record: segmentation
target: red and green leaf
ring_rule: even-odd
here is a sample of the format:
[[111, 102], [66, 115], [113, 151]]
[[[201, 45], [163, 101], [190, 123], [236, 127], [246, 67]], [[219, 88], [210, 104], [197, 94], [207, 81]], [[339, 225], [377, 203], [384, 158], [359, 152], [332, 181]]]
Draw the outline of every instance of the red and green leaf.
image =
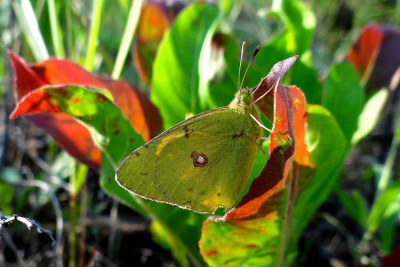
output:
[[398, 69], [400, 65], [400, 43], [400, 31], [394, 27], [388, 26], [383, 26], [375, 24], [371, 24], [363, 29], [358, 39], [353, 46], [347, 53], [346, 57], [360, 74], [362, 78], [363, 85], [368, 89], [378, 89], [382, 87], [388, 87], [394, 74]]
[[[77, 64], [64, 60], [50, 59], [41, 63], [29, 66], [20, 58], [12, 53], [9, 54], [14, 70], [15, 89], [14, 94], [18, 103], [12, 117], [27, 115], [26, 111], [29, 110], [29, 116], [25, 117], [34, 124], [47, 130], [61, 147], [67, 151], [70, 155], [94, 169], [98, 169], [100, 165], [100, 157], [101, 153], [92, 140], [89, 130], [70, 116], [61, 111], [59, 107], [51, 102], [53, 99], [46, 90], [38, 90], [46, 86], [61, 86], [76, 85], [101, 89], [108, 91], [115, 105], [120, 109], [136, 130], [139, 133], [147, 140], [156, 135], [159, 131], [161, 127], [161, 119], [156, 108], [143, 93], [133, 88], [125, 81], [116, 81], [96, 76], [87, 72]], [[24, 98], [26, 98], [23, 103], [19, 102]]]

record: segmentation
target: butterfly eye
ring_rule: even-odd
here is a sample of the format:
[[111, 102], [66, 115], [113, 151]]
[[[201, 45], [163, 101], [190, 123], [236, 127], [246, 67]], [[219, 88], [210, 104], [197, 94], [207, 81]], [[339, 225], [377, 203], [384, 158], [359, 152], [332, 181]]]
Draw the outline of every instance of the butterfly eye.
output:
[[241, 101], [240, 99], [241, 103], [242, 103], [246, 106], [249, 106], [251, 103], [252, 99], [251, 95], [247, 93], [243, 93], [241, 96]]
[[191, 155], [192, 160], [193, 158], [193, 165], [196, 167], [203, 167], [208, 164], [208, 159], [206, 155], [203, 153], [192, 152]]

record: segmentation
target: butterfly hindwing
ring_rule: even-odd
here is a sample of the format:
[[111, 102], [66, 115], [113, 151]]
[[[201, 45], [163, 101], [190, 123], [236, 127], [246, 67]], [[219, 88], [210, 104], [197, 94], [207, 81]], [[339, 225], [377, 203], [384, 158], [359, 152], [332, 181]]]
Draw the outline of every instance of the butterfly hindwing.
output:
[[258, 141], [261, 134], [261, 130], [250, 117], [247, 113], [240, 112], [236, 109], [225, 107], [204, 112], [178, 124], [131, 153], [123, 162], [117, 172], [117, 180], [122, 186], [131, 191], [146, 198], [179, 206], [199, 212], [212, 213], [218, 208], [230, 209], [238, 198], [246, 183], [253, 163]]

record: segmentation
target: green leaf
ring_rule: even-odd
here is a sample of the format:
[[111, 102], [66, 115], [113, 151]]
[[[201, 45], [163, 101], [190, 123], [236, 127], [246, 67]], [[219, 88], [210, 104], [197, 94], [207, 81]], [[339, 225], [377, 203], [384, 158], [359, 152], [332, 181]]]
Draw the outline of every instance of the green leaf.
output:
[[368, 216], [369, 211], [368, 210], [367, 204], [363, 196], [359, 191], [353, 190], [347, 195], [341, 188], [337, 188], [336, 193], [340, 201], [348, 216], [350, 217], [361, 226], [365, 229], [366, 229], [366, 227]]
[[357, 128], [358, 119], [361, 112], [364, 99], [364, 94], [362, 86], [360, 84], [360, 79], [350, 63], [345, 62], [343, 63], [339, 63], [331, 66], [329, 70], [328, 75], [324, 82], [324, 88], [322, 100], [322, 105], [329, 110], [336, 119], [345, 136], [347, 141], [351, 142], [353, 134]]
[[391, 252], [394, 240], [397, 232], [396, 227], [397, 225], [400, 220], [400, 194], [399, 194], [394, 203], [390, 204], [385, 213], [384, 218], [381, 225], [382, 233], [382, 241], [380, 247], [383, 251], [386, 254], [390, 252]]
[[0, 176], [0, 215], [8, 215], [6, 216], [12, 215], [14, 209], [16, 208], [12, 206], [12, 201], [15, 196], [15, 185], [19, 184], [21, 182], [22, 178], [20, 174], [14, 169], [9, 167], [8, 167], [1, 169]]
[[369, 216], [367, 223], [367, 229], [370, 234], [374, 234], [380, 227], [383, 222], [391, 217], [394, 213], [398, 215], [400, 211], [400, 182], [398, 181], [385, 189], [378, 197], [374, 203]]
[[352, 141], [352, 145], [357, 143], [371, 132], [375, 127], [379, 121], [383, 110], [387, 102], [389, 94], [388, 90], [384, 88], [374, 93], [365, 104], [361, 113], [358, 120], [358, 126], [356, 131], [353, 136]]
[[[332, 115], [328, 111], [322, 107], [317, 105], [309, 105], [307, 111], [307, 120], [306, 143], [316, 168], [314, 175], [303, 185], [303, 189], [300, 193], [295, 205], [291, 235], [295, 241], [300, 237], [302, 231], [315, 211], [327, 198], [334, 188], [341, 167], [346, 154], [347, 144], [343, 134]], [[292, 244], [297, 245], [294, 241]]]
[[302, 2], [298, 0], [283, 0], [274, 2], [278, 4], [273, 6], [273, 9], [277, 11], [280, 15], [286, 27], [288, 35], [288, 41], [287, 46], [291, 46], [294, 47], [297, 54], [301, 54], [310, 48], [312, 40], [313, 34], [316, 24], [316, 20], [314, 15], [311, 9], [306, 5]]
[[187, 7], [179, 14], [169, 30], [165, 35], [160, 45], [153, 67], [153, 74], [151, 84], [152, 91], [151, 98], [153, 102], [160, 110], [166, 128], [169, 128], [185, 118], [185, 114], [191, 113], [192, 114], [198, 113], [204, 108], [199, 101], [199, 92], [205, 89], [208, 83], [207, 74], [207, 67], [209, 63], [211, 50], [211, 39], [216, 27], [220, 13], [216, 6], [205, 3], [195, 3]]
[[320, 104], [321, 100], [321, 85], [319, 81], [318, 73], [313, 64], [312, 60], [311, 51], [307, 50], [302, 54], [294, 65], [291, 74], [291, 78], [290, 83], [295, 85], [301, 88], [306, 97], [308, 104]]

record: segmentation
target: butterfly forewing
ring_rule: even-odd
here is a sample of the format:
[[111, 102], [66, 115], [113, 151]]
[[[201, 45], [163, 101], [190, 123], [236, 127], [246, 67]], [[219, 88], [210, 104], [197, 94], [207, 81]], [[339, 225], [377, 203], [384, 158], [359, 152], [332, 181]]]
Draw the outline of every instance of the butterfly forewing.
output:
[[232, 108], [219, 108], [201, 113], [175, 126], [133, 152], [122, 162], [117, 172], [117, 181], [128, 190], [146, 198], [179, 206], [199, 212], [206, 213], [213, 213], [219, 208], [229, 209], [234, 205], [246, 183], [254, 160], [258, 141], [261, 135], [261, 128], [251, 119], [248, 114]]

